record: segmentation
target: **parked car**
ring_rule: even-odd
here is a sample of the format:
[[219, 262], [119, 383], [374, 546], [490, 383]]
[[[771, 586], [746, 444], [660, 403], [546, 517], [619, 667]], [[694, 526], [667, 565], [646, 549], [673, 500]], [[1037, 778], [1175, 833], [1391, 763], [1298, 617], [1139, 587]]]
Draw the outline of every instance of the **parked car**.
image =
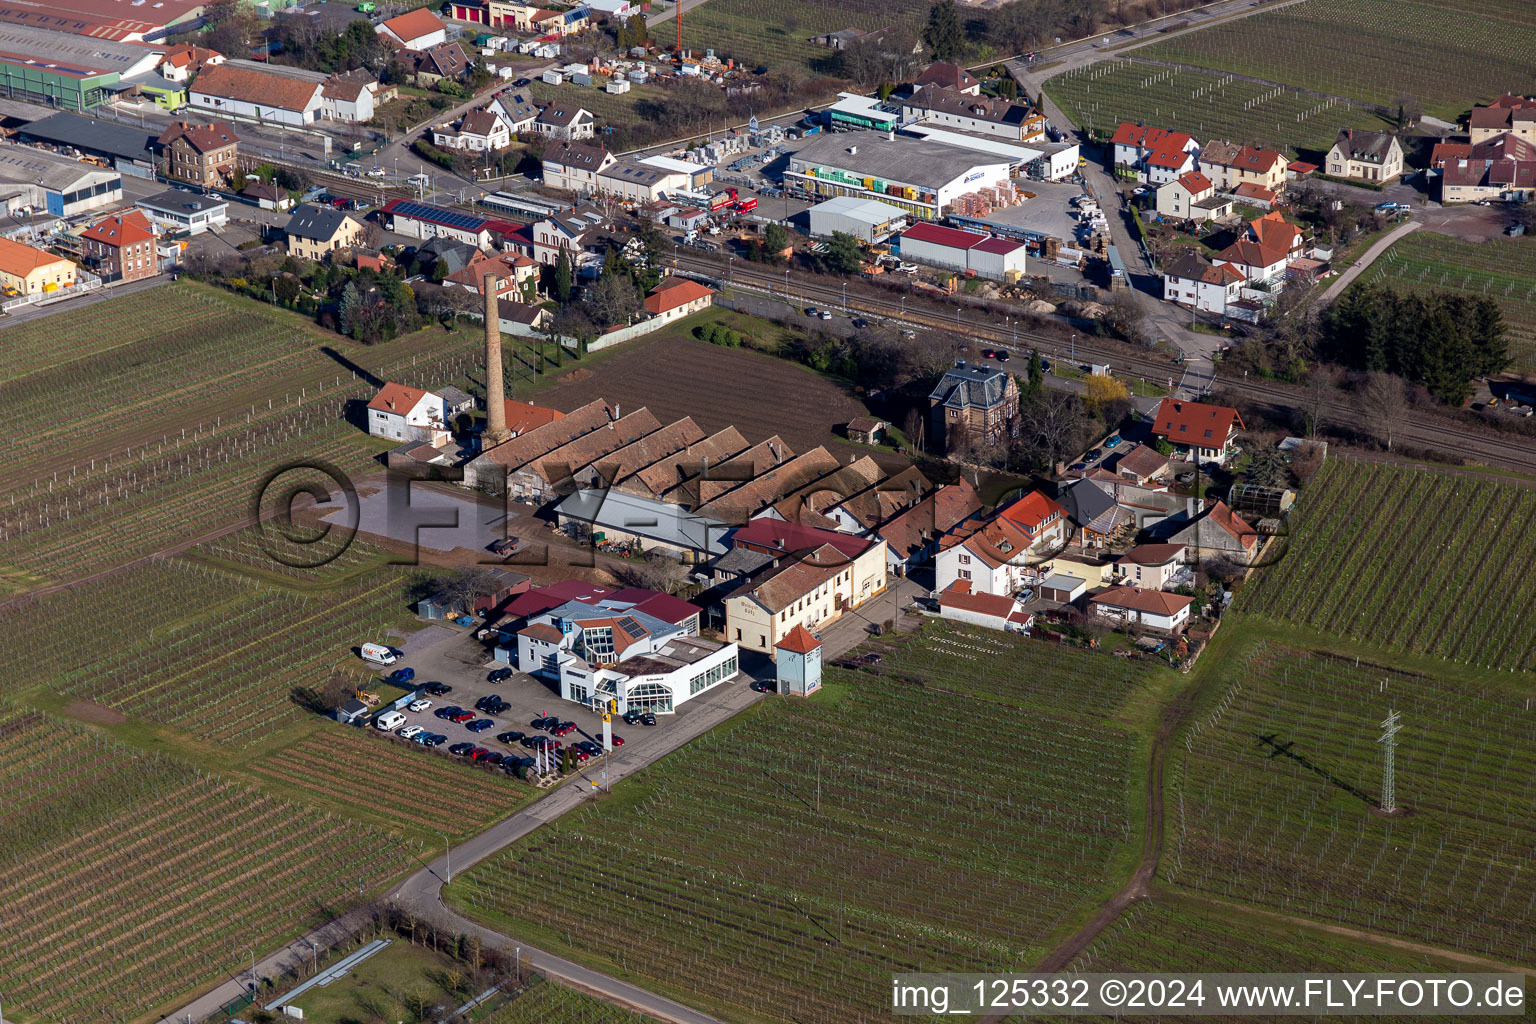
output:
[[423, 731], [411, 737], [412, 742], [423, 745], [432, 745], [431, 740], [435, 734]]
[[553, 724], [558, 724], [558, 718], [540, 716], [531, 721], [530, 726], [535, 729], [544, 729]]
[[1086, 462], [1077, 462], [1068, 467], [1072, 471], [1083, 471], [1088, 468]]
[[995, 357], [998, 362], [1007, 362], [1011, 357], [1009, 352], [1004, 349], [1000, 349], [995, 353]]
[[612, 734], [611, 739], [612, 745], [615, 749], [622, 746], [624, 742], [623, 737], [617, 734]]
[[586, 751], [572, 746], [569, 751], [573, 760], [579, 763], [584, 763], [589, 760], [589, 756]]
[[489, 694], [482, 697], [475, 702], [474, 707], [478, 710], [485, 710], [488, 705], [494, 703], [500, 703], [502, 698], [497, 694]]
[[423, 691], [433, 696], [443, 696], [451, 692], [452, 686], [434, 681], [426, 684]]
[[471, 720], [475, 717], [474, 711], [460, 710], [448, 719], [458, 724], [462, 724]]
[[472, 760], [482, 760], [491, 753], [487, 748], [476, 746], [469, 752], [468, 757]]
[[466, 724], [466, 729], [477, 733], [486, 731], [495, 726], [495, 722], [491, 719], [486, 718], [473, 721]]
[[771, 693], [776, 692], [776, 687], [774, 683], [768, 681], [758, 680], [754, 680], [750, 685], [750, 689], [756, 692], [767, 693]]
[[574, 749], [579, 749], [594, 757], [602, 755], [603, 751], [600, 745], [591, 741], [582, 741], [573, 745]]
[[985, 359], [990, 359], [995, 357], [996, 351], [990, 348], [981, 349], [981, 356]]
[[465, 755], [475, 748], [474, 744], [470, 742], [463, 742], [452, 745], [449, 749], [449, 753], [459, 756]]
[[819, 310], [813, 306], [811, 307], [806, 307], [804, 311], [805, 315], [809, 317], [815, 317], [819, 316]]
[[1104, 447], [1111, 450], [1121, 444], [1122, 439], [1118, 434], [1114, 434], [1105, 440]]
[[1407, 204], [1391, 201], [1387, 201], [1379, 204], [1374, 208], [1379, 212], [1389, 212], [1405, 211], [1410, 208]]
[[397, 730], [396, 735], [405, 739], [412, 739], [425, 731], [423, 727], [415, 725], [410, 725]]
[[655, 726], [657, 723], [656, 715], [651, 711], [643, 711], [638, 720], [642, 725], [649, 726]]
[[517, 550], [521, 543], [520, 539], [516, 537], [506, 537], [495, 541], [488, 547], [492, 553], [503, 556], [512, 554]]
[[432, 701], [425, 699], [419, 699], [410, 703], [408, 707], [410, 711], [418, 713], [428, 711], [432, 706]]
[[498, 734], [496, 738], [500, 743], [509, 744], [525, 739], [525, 734], [520, 731], [510, 730]]
[[503, 682], [513, 677], [513, 671], [509, 668], [503, 668], [494, 670], [488, 674], [488, 681], [492, 683]]
[[565, 736], [576, 730], [576, 723], [569, 721], [561, 722], [551, 730], [552, 734], [556, 736]]
[[434, 712], [435, 717], [442, 719], [447, 719], [454, 715], [459, 713], [462, 709], [456, 706], [445, 706]]
[[404, 683], [409, 682], [414, 679], [415, 675], [414, 669], [408, 668], [402, 668], [394, 671], [387, 677], [387, 681], [391, 683]]
[[1091, 462], [1101, 458], [1103, 454], [1103, 450], [1099, 448], [1093, 448], [1085, 456], [1085, 461]]
[[857, 329], [862, 329], [869, 326], [869, 322], [863, 318], [859, 317], [856, 317], [851, 320], [853, 326]]
[[829, 321], [833, 319], [833, 313], [826, 310], [821, 310], [818, 315], [821, 320], [825, 321]]

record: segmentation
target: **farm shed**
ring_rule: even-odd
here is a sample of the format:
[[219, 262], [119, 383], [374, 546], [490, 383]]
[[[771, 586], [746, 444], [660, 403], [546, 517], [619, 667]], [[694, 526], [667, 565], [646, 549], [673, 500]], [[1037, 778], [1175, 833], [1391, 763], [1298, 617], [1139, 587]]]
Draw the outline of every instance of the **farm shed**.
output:
[[367, 706], [355, 698], [349, 698], [335, 710], [335, 718], [339, 723], [351, 725], [360, 723], [370, 714]]

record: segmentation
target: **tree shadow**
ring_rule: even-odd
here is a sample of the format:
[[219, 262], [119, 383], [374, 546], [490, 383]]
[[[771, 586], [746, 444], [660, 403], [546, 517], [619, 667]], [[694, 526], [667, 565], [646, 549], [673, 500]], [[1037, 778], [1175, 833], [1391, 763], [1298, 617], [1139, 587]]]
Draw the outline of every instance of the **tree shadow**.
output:
[[1292, 760], [1313, 773], [1318, 775], [1330, 784], [1346, 792], [1372, 808], [1379, 809], [1381, 805], [1379, 801], [1336, 776], [1326, 769], [1314, 763], [1307, 757], [1294, 751], [1294, 741], [1279, 742], [1275, 733], [1264, 735], [1255, 735], [1261, 747], [1271, 748], [1270, 758], [1284, 757]]

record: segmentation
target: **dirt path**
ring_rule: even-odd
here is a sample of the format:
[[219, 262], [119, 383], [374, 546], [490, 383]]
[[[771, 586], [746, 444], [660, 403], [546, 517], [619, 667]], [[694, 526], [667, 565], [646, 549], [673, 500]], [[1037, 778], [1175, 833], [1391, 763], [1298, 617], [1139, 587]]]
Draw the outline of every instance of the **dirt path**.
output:
[[1423, 226], [1418, 220], [1409, 220], [1395, 228], [1371, 245], [1361, 257], [1324, 291], [1315, 304], [1315, 308], [1320, 308], [1333, 302], [1345, 289], [1395, 242]]

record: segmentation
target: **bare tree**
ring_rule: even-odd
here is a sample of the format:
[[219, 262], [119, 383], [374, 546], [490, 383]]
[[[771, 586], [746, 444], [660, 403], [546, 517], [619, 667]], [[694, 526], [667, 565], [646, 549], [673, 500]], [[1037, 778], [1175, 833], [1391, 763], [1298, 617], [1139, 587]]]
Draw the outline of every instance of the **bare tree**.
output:
[[455, 572], [442, 581], [441, 592], [450, 599], [455, 608], [467, 612], [471, 610], [476, 599], [494, 594], [500, 587], [500, 581], [487, 569], [463, 569]]
[[1303, 408], [1309, 438], [1315, 439], [1322, 429], [1327, 406], [1334, 396], [1336, 385], [1336, 374], [1330, 367], [1320, 365], [1313, 369], [1306, 380], [1306, 391]]
[[642, 560], [638, 559], [613, 567], [611, 571], [617, 580], [625, 585], [660, 591], [666, 593], [675, 593], [689, 582], [687, 567], [675, 559], [658, 553], [653, 553]]
[[1383, 440], [1388, 451], [1392, 450], [1395, 437], [1407, 413], [1408, 403], [1403, 381], [1394, 375], [1380, 371], [1369, 373], [1362, 392], [1362, 404], [1371, 421], [1370, 428], [1379, 439]]

